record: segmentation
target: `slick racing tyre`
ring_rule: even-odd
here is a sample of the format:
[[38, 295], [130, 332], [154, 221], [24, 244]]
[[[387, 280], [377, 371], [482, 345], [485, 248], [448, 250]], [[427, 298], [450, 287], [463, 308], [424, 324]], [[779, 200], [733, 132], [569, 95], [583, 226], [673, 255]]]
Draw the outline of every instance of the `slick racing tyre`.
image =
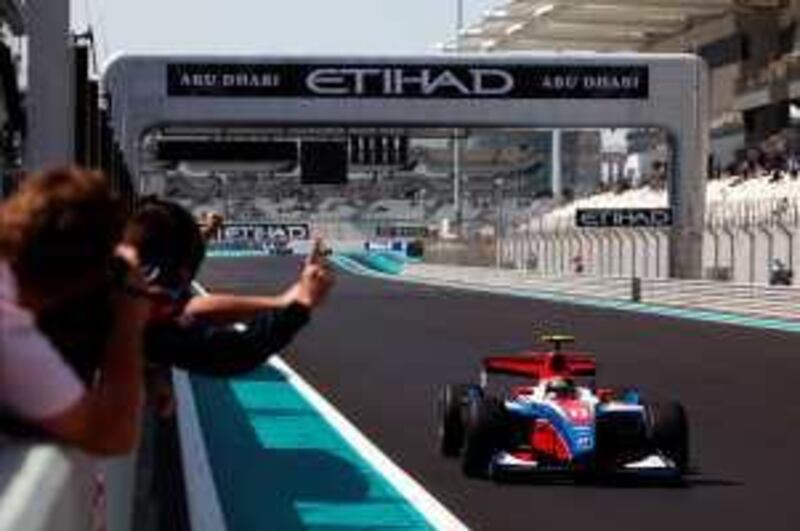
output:
[[653, 448], [660, 451], [673, 461], [682, 474], [689, 469], [689, 431], [687, 415], [683, 406], [677, 402], [668, 402], [664, 403], [654, 402], [646, 405], [649, 431], [649, 439]]
[[442, 455], [448, 457], [457, 457], [463, 445], [465, 428], [464, 423], [464, 416], [467, 398], [471, 393], [480, 396], [482, 392], [478, 386], [470, 384], [448, 384], [441, 389], [438, 401], [438, 440], [439, 450]]
[[497, 398], [489, 396], [482, 398], [471, 398], [467, 407], [466, 425], [461, 465], [463, 472], [467, 477], [478, 478], [489, 476], [491, 460], [495, 453], [503, 448], [508, 430], [508, 416], [502, 401]]

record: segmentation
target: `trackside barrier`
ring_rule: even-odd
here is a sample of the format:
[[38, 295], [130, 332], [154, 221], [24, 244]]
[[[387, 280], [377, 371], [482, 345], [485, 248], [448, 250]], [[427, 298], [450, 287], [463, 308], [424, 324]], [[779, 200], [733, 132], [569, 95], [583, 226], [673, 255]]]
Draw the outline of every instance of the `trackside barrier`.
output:
[[0, 440], [0, 531], [85, 531], [89, 530], [126, 531], [132, 529], [136, 454], [114, 459], [94, 459], [78, 451], [49, 444], [32, 444], [9, 440]]
[[359, 252], [361, 253], [345, 253], [345, 256], [365, 267], [375, 270], [382, 273], [396, 275], [402, 273], [406, 260], [395, 253], [386, 252], [372, 253]]
[[65, 450], [52, 445], [32, 445], [3, 442], [0, 451], [0, 531], [91, 530], [95, 515], [94, 468], [91, 459], [77, 452]]
[[[127, 531], [132, 529], [136, 456], [97, 460], [78, 451], [47, 444], [26, 444], [16, 442], [12, 439], [0, 439], [0, 531]], [[224, 531], [225, 527], [212, 481], [188, 378], [183, 372], [175, 371], [175, 388], [178, 401], [180, 438], [192, 527], [196, 531]]]
[[[644, 278], [665, 278], [668, 274], [669, 239], [664, 229], [583, 229], [575, 227], [574, 209], [568, 207], [562, 211], [530, 219], [520, 227], [506, 227], [503, 233], [508, 235], [497, 248], [499, 263], [521, 269], [533, 269], [537, 274], [550, 275], [574, 273], [574, 257], [581, 257], [585, 274], [601, 276], [636, 276]], [[724, 198], [711, 201], [707, 204], [703, 234], [704, 248], [703, 265], [704, 277], [713, 280], [728, 280], [740, 283], [766, 283], [770, 273], [770, 265], [774, 259], [779, 259], [790, 269], [797, 270], [800, 253], [800, 202], [794, 184], [782, 194], [760, 199], [754, 198], [729, 202]], [[766, 187], [753, 195], [769, 191], [774, 185], [763, 183]]]
[[487, 287], [499, 287], [508, 290], [518, 289], [573, 296], [645, 303], [655, 305], [716, 311], [748, 316], [800, 321], [800, 288], [793, 287], [734, 284], [724, 282], [689, 280], [596, 277], [592, 276], [561, 276], [547, 277], [530, 275], [520, 271], [479, 267], [447, 266], [424, 264], [408, 264], [403, 275], [417, 279]]
[[179, 436], [190, 525], [193, 531], [225, 531], [226, 527], [208, 458], [189, 375], [183, 371], [173, 370], [173, 384], [177, 400]]

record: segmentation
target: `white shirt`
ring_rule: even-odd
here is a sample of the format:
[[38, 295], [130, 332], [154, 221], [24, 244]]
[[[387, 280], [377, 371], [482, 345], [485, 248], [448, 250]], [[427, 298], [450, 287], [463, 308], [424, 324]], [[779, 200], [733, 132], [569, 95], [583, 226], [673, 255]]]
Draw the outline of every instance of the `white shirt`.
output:
[[12, 273], [5, 262], [0, 261], [0, 410], [10, 411], [22, 419], [29, 420], [40, 420], [50, 418], [63, 412], [78, 402], [85, 392], [85, 388], [74, 372], [62, 359], [48, 339], [37, 329], [32, 314], [17, 304], [16, 287]]

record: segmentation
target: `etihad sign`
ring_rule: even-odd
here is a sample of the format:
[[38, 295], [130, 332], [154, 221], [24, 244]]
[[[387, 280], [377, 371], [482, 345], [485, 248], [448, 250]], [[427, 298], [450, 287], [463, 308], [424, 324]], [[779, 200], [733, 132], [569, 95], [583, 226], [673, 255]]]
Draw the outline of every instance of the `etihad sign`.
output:
[[633, 208], [611, 209], [595, 208], [597, 209], [576, 209], [576, 226], [580, 228], [605, 228], [670, 227], [673, 223], [673, 213], [671, 208], [661, 208], [651, 209], [643, 208], [639, 209]]
[[464, 96], [503, 96], [512, 92], [515, 86], [514, 77], [504, 70], [489, 68], [471, 68], [458, 71], [438, 68], [348, 68], [324, 68], [312, 71], [306, 78], [307, 88], [314, 94], [330, 96], [355, 96], [380, 93], [387, 96], [418, 95], [431, 96], [441, 93], [454, 93]]
[[649, 71], [646, 65], [541, 65], [507, 64], [503, 65], [457, 64], [372, 63], [322, 64], [271, 63], [266, 64], [196, 63], [176, 63], [167, 66], [167, 95], [182, 97], [304, 97], [323, 98], [494, 99], [647, 99], [649, 92]]

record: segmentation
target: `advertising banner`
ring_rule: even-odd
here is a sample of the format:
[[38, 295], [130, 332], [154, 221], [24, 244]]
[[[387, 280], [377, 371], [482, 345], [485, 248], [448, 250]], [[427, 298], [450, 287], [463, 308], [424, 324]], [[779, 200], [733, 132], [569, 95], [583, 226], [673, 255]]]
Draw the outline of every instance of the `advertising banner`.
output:
[[215, 63], [172, 63], [167, 65], [167, 95], [173, 97], [283, 97], [346, 98], [483, 99], [647, 99], [649, 95], [649, 67], [639, 65], [558, 65], [402, 64], [301, 64], [277, 63], [273, 64]]
[[220, 232], [222, 241], [234, 242], [268, 243], [279, 241], [285, 242], [298, 241], [306, 241], [310, 239], [311, 232], [308, 224], [282, 224], [260, 223], [235, 223], [231, 224], [224, 224]]
[[670, 227], [673, 222], [673, 214], [671, 209], [667, 208], [657, 209], [577, 209], [576, 214], [576, 226], [580, 228], [649, 228]]

